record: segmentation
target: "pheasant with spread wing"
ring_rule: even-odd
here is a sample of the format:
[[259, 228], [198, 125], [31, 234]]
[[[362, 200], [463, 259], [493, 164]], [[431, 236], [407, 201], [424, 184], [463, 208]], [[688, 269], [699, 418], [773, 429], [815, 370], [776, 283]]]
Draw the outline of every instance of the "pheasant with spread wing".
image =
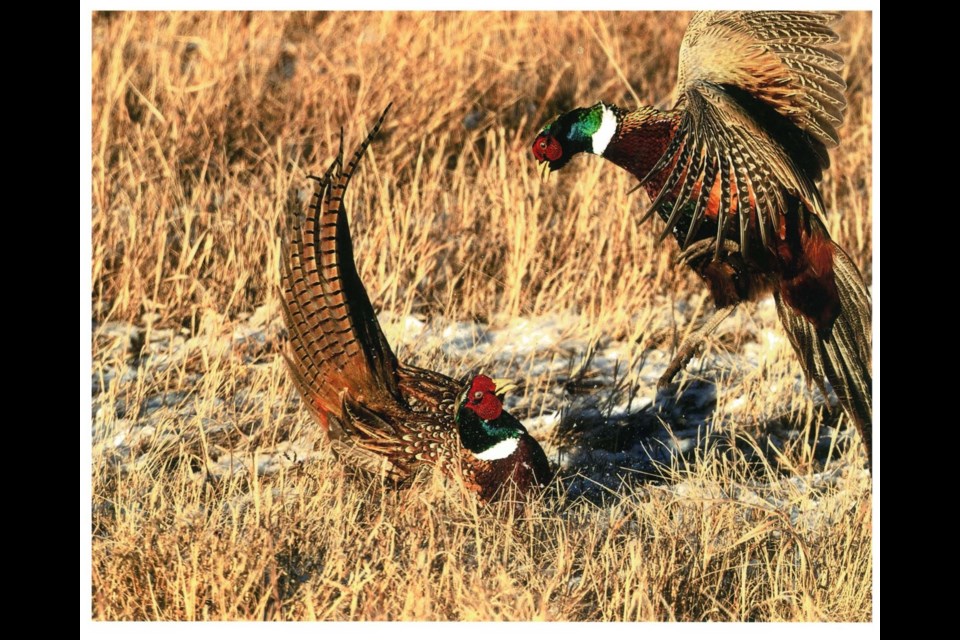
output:
[[761, 11], [698, 12], [688, 26], [680, 50], [677, 105], [667, 112], [646, 106], [632, 112], [604, 103], [567, 112], [544, 127], [533, 143], [533, 153], [551, 172], [563, 168], [575, 154], [586, 152], [602, 156], [636, 176], [653, 201], [644, 220], [656, 213], [666, 224], [661, 239], [671, 234], [681, 246], [680, 261], [693, 269], [708, 286], [718, 311], [699, 333], [682, 345], [660, 381], [665, 386], [688, 363], [703, 336], [716, 328], [738, 303], [772, 292], [784, 328], [808, 378], [825, 392], [824, 379], [829, 381], [848, 417], [858, 427], [872, 465], [871, 297], [851, 257], [831, 239], [826, 227], [824, 206], [818, 185], [829, 164], [828, 148], [837, 145], [845, 108], [843, 58], [829, 48], [840, 39], [830, 25], [838, 16], [830, 13]]
[[289, 337], [288, 368], [305, 404], [327, 434], [334, 453], [350, 467], [384, 475], [400, 485], [423, 467], [438, 467], [447, 476], [457, 476], [485, 502], [498, 497], [503, 487], [513, 483], [523, 492], [544, 486], [551, 474], [545, 452], [517, 419], [503, 409], [502, 396], [508, 386], [481, 374], [464, 384], [440, 373], [400, 364], [383, 334], [355, 266], [352, 243], [343, 200], [346, 189], [366, 149], [384, 121], [385, 112], [345, 166], [342, 151], [324, 175], [316, 178], [318, 187], [306, 221], [296, 220], [284, 239], [282, 275], [282, 306]]

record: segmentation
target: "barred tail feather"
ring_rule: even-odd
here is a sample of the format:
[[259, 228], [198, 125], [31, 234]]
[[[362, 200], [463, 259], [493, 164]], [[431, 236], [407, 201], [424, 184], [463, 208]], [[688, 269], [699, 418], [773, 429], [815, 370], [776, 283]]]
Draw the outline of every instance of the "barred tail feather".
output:
[[393, 407], [402, 402], [398, 385], [397, 360], [381, 331], [374, 310], [355, 266], [349, 226], [343, 200], [347, 187], [364, 153], [384, 121], [386, 110], [345, 165], [341, 140], [341, 152], [322, 176], [312, 176], [318, 184], [309, 212], [303, 221], [294, 216], [284, 236], [281, 278], [284, 316], [289, 336], [289, 350], [285, 357], [298, 390], [316, 418], [333, 437], [340, 437], [351, 425], [343, 419], [342, 395], [346, 393], [374, 407]]
[[812, 323], [785, 303], [779, 293], [775, 294], [778, 313], [807, 377], [815, 382], [825, 392], [823, 378], [829, 381], [849, 419], [854, 423], [866, 447], [869, 463], [872, 470], [872, 385], [871, 362], [871, 297], [856, 266], [847, 254], [834, 242], [833, 264], [841, 310], [831, 328], [825, 332], [819, 332]]

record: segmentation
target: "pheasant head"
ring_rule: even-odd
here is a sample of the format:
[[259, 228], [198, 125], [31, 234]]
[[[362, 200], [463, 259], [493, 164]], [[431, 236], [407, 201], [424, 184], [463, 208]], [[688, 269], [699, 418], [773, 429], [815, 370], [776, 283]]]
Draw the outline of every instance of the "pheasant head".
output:
[[508, 458], [516, 451], [526, 431], [518, 420], [503, 410], [502, 395], [513, 385], [503, 380], [494, 380], [484, 375], [478, 375], [472, 379], [465, 391], [458, 397], [456, 419], [460, 434], [461, 444], [479, 460], [490, 461]]
[[601, 102], [591, 107], [578, 108], [561, 115], [543, 128], [534, 142], [532, 151], [538, 162], [547, 164], [551, 172], [560, 169], [575, 155], [581, 152], [587, 152], [602, 156], [618, 129], [621, 116], [619, 109]]

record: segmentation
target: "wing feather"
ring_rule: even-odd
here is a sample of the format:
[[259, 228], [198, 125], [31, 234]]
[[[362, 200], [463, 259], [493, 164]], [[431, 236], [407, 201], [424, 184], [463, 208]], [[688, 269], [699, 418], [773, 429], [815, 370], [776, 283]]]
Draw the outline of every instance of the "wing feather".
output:
[[825, 214], [817, 184], [830, 160], [826, 149], [839, 141], [837, 129], [842, 123], [845, 106], [842, 57], [827, 48], [840, 39], [830, 25], [839, 17], [834, 13], [721, 11], [698, 13], [692, 20], [681, 47], [678, 80], [680, 124], [668, 148], [646, 177], [662, 176], [663, 182], [645, 218], [658, 211], [668, 221], [662, 237], [670, 233], [685, 215], [690, 216], [684, 247], [694, 240], [705, 218], [716, 224], [717, 252], [725, 239], [736, 240], [744, 253], [758, 246], [771, 248], [781, 230], [788, 195], [799, 199], [808, 210], [821, 217]]

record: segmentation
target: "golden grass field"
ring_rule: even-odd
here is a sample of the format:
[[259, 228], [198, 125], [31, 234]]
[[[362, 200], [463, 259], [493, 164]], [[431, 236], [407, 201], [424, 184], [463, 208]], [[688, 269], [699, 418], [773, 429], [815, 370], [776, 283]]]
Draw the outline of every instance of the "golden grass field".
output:
[[[534, 358], [497, 359], [488, 352], [454, 359], [436, 344], [406, 333], [405, 317], [436, 327], [466, 320], [501, 329], [522, 318], [570, 317], [563, 334], [586, 345], [623, 344], [622, 389], [641, 384], [644, 353], [669, 353], [691, 321], [702, 321], [710, 303], [695, 276], [673, 268], [674, 244], [655, 245], [656, 223], [637, 226], [646, 202], [627, 173], [587, 156], [543, 184], [528, 149], [537, 130], [553, 114], [602, 99], [627, 106], [671, 103], [678, 49], [690, 13], [150, 13], [94, 14], [92, 61], [92, 315], [93, 321], [92, 618], [107, 620], [788, 620], [863, 621], [872, 619], [871, 482], [857, 435], [851, 431], [833, 439], [826, 455], [809, 443], [819, 435], [818, 396], [801, 383], [800, 366], [785, 340], [773, 341], [756, 366], [687, 369], [680, 386], [709, 379], [726, 430], [760, 449], [768, 426], [788, 414], [785, 443], [771, 464], [719, 446], [670, 463], [657, 483], [627, 483], [603, 501], [545, 496], [520, 510], [479, 505], [452, 482], [428, 477], [404, 492], [384, 488], [377, 479], [351, 477], [325, 453], [320, 431], [301, 407], [280, 355], [278, 287], [281, 221], [309, 195], [310, 180], [336, 153], [341, 125], [349, 153], [391, 100], [394, 106], [347, 194], [358, 268], [400, 359], [457, 375], [477, 370], [524, 380], [510, 409], [525, 419], [568, 406], [553, 369], [542, 373]], [[871, 281], [872, 105], [871, 16], [849, 13], [840, 24], [849, 103], [842, 139], [823, 187], [831, 232]], [[709, 341], [706, 352], [736, 363], [741, 349], [782, 333], [770, 304], [741, 307]], [[590, 354], [558, 348], [556, 357], [589, 378]], [[561, 433], [546, 427], [535, 433], [550, 451], [561, 448]]]

